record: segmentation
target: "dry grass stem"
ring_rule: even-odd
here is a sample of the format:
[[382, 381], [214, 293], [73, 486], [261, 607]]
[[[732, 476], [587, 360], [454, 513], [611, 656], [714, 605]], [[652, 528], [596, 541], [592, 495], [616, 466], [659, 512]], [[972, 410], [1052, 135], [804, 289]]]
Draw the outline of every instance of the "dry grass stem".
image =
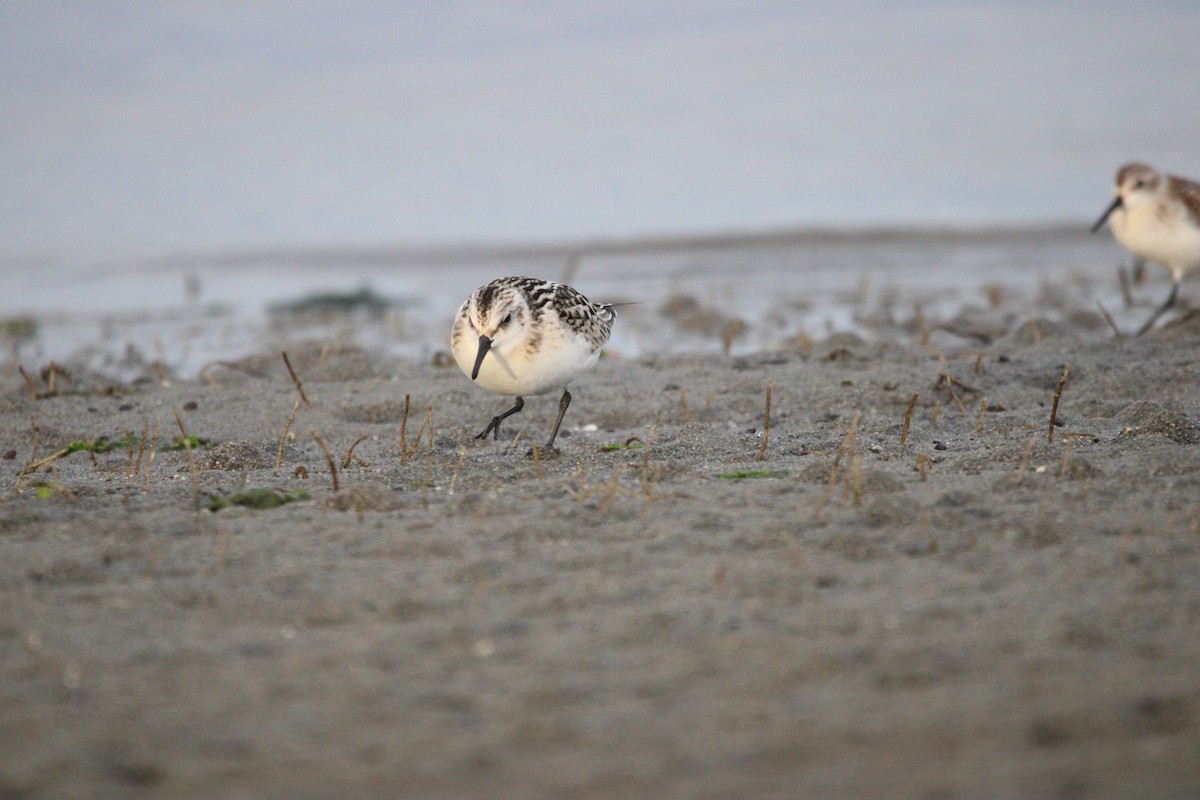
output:
[[141, 473], [144, 453], [145, 453], [147, 439], [149, 431], [149, 421], [144, 419], [143, 424], [142, 434], [140, 438], [133, 475], [135, 476]]
[[336, 464], [327, 445], [319, 433], [315, 430], [310, 430], [310, 434], [325, 455], [331, 475], [332, 490], [335, 494], [339, 489], [339, 483]]
[[981, 398], [979, 407], [977, 425], [977, 433], [983, 434], [983, 428], [984, 416], [987, 406], [987, 400], [986, 396]]
[[148, 493], [150, 484], [152, 467], [156, 456], [156, 451], [155, 449], [159, 424], [156, 418], [150, 437], [149, 454], [146, 460], [145, 470], [143, 476], [143, 493]]
[[407, 423], [410, 407], [410, 395], [406, 394], [404, 400], [400, 430], [401, 458], [401, 463], [405, 464], [408, 458], [407, 437], [406, 438]]
[[1054, 430], [1059, 402], [1067, 380], [1069, 372], [1069, 364], [1065, 364], [1053, 398], [1051, 411], [1049, 421], [1047, 441], [1052, 444], [1054, 437]]
[[765, 454], [768, 444], [769, 429], [772, 395], [772, 381], [768, 379], [765, 395], [765, 403], [764, 422], [761, 445], [755, 460], [760, 462], [765, 459]]
[[976, 354], [973, 370], [973, 374], [978, 375], [982, 375], [982, 364], [983, 354]]
[[813, 517], [818, 521], [824, 509], [831, 498], [841, 475], [840, 469], [843, 460], [856, 454], [857, 444], [857, 429], [861, 416], [861, 412], [856, 411], [851, 420], [849, 427], [837, 452], [826, 487], [816, 504]]
[[1028, 441], [1022, 458], [1018, 467], [1018, 475], [1016, 481], [1016, 487], [1022, 486], [1038, 436], [1032, 435]]
[[29, 393], [32, 401], [36, 402], [39, 399], [36, 387], [32, 380], [26, 372], [23, 367], [19, 365], [17, 369], [22, 378], [23, 379]]
[[292, 366], [286, 351], [282, 351], [282, 357], [288, 372], [298, 392], [300, 398], [307, 407], [311, 407], [311, 404], [303, 389], [302, 384]]
[[[432, 415], [432, 405], [430, 405], [428, 411], [427, 419], [423, 420], [422, 424], [414, 438], [414, 444], [411, 451], [406, 451], [402, 456], [402, 464], [406, 462], [410, 457], [416, 454], [419, 449], [422, 437], [428, 429], [428, 441], [430, 452], [433, 448], [432, 428], [433, 424]], [[403, 438], [403, 422], [402, 424], [402, 440]]]
[[914, 393], [911, 398], [907, 406], [902, 428], [899, 445], [902, 450], [905, 446], [907, 437], [909, 432], [912, 415], [916, 403], [919, 397], [919, 393]]
[[133, 435], [131, 430], [125, 430], [125, 438], [127, 446], [128, 455], [125, 476], [127, 483], [133, 477], [134, 451]]
[[428, 450], [425, 462], [425, 466], [422, 483], [422, 507], [424, 511], [429, 511], [429, 493], [432, 483], [432, 459], [433, 455], [432, 450]]
[[448, 491], [451, 496], [454, 492], [461, 472], [464, 465], [467, 451], [465, 446], [460, 446], [460, 456], [452, 476]]
[[274, 475], [278, 476], [280, 472], [287, 436], [296, 414], [301, 403], [301, 399], [297, 397], [280, 436], [276, 462], [274, 469]]
[[66, 456], [71, 452], [68, 448], [63, 448], [39, 459], [27, 463], [18, 474], [17, 479], [17, 488], [20, 488], [22, 479], [27, 475], [40, 469], [50, 463]]
[[349, 447], [342, 459], [342, 469], [348, 469], [353, 461], [358, 461], [361, 465], [369, 467], [371, 465], [361, 458], [354, 455], [353, 451], [361, 442], [368, 438], [368, 434], [363, 434]]
[[940, 416], [941, 406], [940, 400], [935, 400], [933, 408], [931, 412], [930, 419], [932, 424], [936, 425]]
[[192, 483], [194, 512], [199, 513], [201, 506], [200, 481], [199, 469], [189, 436], [177, 406], [173, 406], [172, 409], [178, 426], [180, 430], [183, 444], [186, 451]]
[[931, 463], [931, 459], [927, 453], [922, 452], [917, 455], [915, 466], [916, 471], [919, 473], [920, 479], [923, 483], [927, 481], [927, 471]]
[[688, 405], [685, 388], [681, 387], [680, 392], [679, 401], [685, 424], [690, 424], [693, 420], [693, 418]]
[[954, 382], [949, 375], [943, 373], [942, 376], [950, 397], [959, 409], [961, 413], [966, 413], [966, 408], [954, 391]]

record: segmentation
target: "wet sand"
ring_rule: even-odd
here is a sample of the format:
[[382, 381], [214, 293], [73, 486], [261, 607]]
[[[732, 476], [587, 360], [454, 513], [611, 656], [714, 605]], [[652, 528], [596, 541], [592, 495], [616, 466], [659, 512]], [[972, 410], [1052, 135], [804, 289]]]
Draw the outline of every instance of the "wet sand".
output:
[[[120, 386], [65, 364], [51, 395], [36, 400], [10, 371], [0, 404], [0, 796], [7, 798], [636, 797], [1182, 797], [1200, 789], [1200, 321], [1194, 315], [1137, 340], [1036, 321], [964, 350], [838, 335], [754, 355], [609, 356], [575, 384], [557, 460], [525, 458], [553, 421], [557, 397], [530, 398], [496, 443], [472, 438], [509, 400], [475, 390], [456, 367], [294, 341], [288, 353], [312, 405], [297, 408], [277, 472], [278, 442], [298, 394], [277, 350], [212, 368], [196, 380], [161, 379], [152, 369]], [[27, 464], [73, 442], [157, 432], [156, 448], [179, 435], [174, 409], [189, 433], [210, 443], [194, 451], [119, 447], [104, 453], [73, 452], [21, 476]], [[247, 487], [281, 489], [304, 498], [270, 509], [195, 510]], [[1067, 364], [1053, 439], [1048, 442], [1051, 405]], [[337, 461], [337, 492], [313, 431]], [[772, 400], [765, 449], [762, 438], [768, 385]]]

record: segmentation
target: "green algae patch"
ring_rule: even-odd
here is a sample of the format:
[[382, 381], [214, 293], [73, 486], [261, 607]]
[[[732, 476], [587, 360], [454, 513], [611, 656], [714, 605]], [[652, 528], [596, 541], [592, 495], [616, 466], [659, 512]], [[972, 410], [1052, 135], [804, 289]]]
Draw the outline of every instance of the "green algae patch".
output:
[[258, 510], [265, 510], [275, 508], [291, 502], [311, 499], [311, 495], [305, 490], [295, 490], [273, 489], [262, 487], [254, 487], [240, 490], [224, 497], [216, 496], [211, 497], [205, 507], [214, 512], [230, 506], [241, 506]]
[[787, 471], [771, 470], [737, 470], [717, 474], [717, 478], [725, 480], [740, 480], [784, 477], [788, 474]]

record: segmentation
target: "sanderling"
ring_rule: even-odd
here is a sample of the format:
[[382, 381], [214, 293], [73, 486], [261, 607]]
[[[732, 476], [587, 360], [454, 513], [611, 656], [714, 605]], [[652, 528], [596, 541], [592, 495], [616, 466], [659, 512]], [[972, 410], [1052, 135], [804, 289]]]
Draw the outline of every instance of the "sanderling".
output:
[[608, 340], [616, 315], [611, 305], [593, 303], [571, 287], [549, 281], [522, 277], [508, 277], [492, 281], [476, 290], [460, 307], [452, 328], [451, 348], [459, 367], [479, 386], [493, 392], [515, 396], [515, 405], [492, 419], [476, 438], [497, 437], [502, 420], [522, 410], [525, 396], [543, 394], [562, 387], [558, 417], [542, 453], [555, 453], [553, 445], [571, 398], [567, 384], [598, 361], [601, 349]]
[[1107, 220], [1115, 238], [1137, 258], [1160, 263], [1171, 269], [1173, 284], [1170, 295], [1139, 331], [1139, 336], [1149, 330], [1161, 315], [1175, 303], [1184, 273], [1200, 266], [1200, 183], [1161, 173], [1146, 164], [1131, 163], [1120, 167], [1115, 178], [1115, 199], [1092, 228], [1093, 233], [1099, 230]]

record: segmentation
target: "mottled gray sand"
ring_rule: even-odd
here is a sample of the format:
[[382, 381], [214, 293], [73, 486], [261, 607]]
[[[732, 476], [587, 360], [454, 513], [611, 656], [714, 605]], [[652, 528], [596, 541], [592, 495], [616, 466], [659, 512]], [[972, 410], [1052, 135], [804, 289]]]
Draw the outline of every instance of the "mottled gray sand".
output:
[[[691, 797], [1182, 797], [1200, 794], [1200, 323], [1193, 317], [1137, 340], [1025, 324], [990, 344], [942, 358], [930, 348], [836, 336], [806, 348], [745, 357], [607, 358], [576, 384], [558, 459], [531, 461], [524, 452], [548, 433], [557, 397], [532, 398], [495, 443], [471, 439], [509, 401], [475, 390], [456, 368], [295, 344], [289, 354], [312, 404], [298, 409], [277, 475], [278, 440], [298, 394], [277, 352], [210, 369], [204, 378], [161, 385], [154, 374], [106, 395], [104, 380], [78, 372], [57, 376], [57, 395], [35, 401], [11, 372], [0, 397], [0, 654], [0, 798]], [[191, 433], [218, 445], [195, 452], [155, 452], [72, 453], [16, 480], [28, 462], [68, 443], [157, 429], [159, 446], [178, 434], [173, 407]], [[193, 511], [244, 486], [306, 491], [311, 498], [266, 510]], [[339, 461], [361, 436], [336, 491], [313, 430]], [[1047, 441], [1052, 397], [1069, 363], [1053, 441]], [[766, 450], [761, 449], [767, 385], [773, 394]], [[405, 395], [410, 397], [406, 458], [400, 447]], [[905, 409], [917, 394], [904, 446]]]

